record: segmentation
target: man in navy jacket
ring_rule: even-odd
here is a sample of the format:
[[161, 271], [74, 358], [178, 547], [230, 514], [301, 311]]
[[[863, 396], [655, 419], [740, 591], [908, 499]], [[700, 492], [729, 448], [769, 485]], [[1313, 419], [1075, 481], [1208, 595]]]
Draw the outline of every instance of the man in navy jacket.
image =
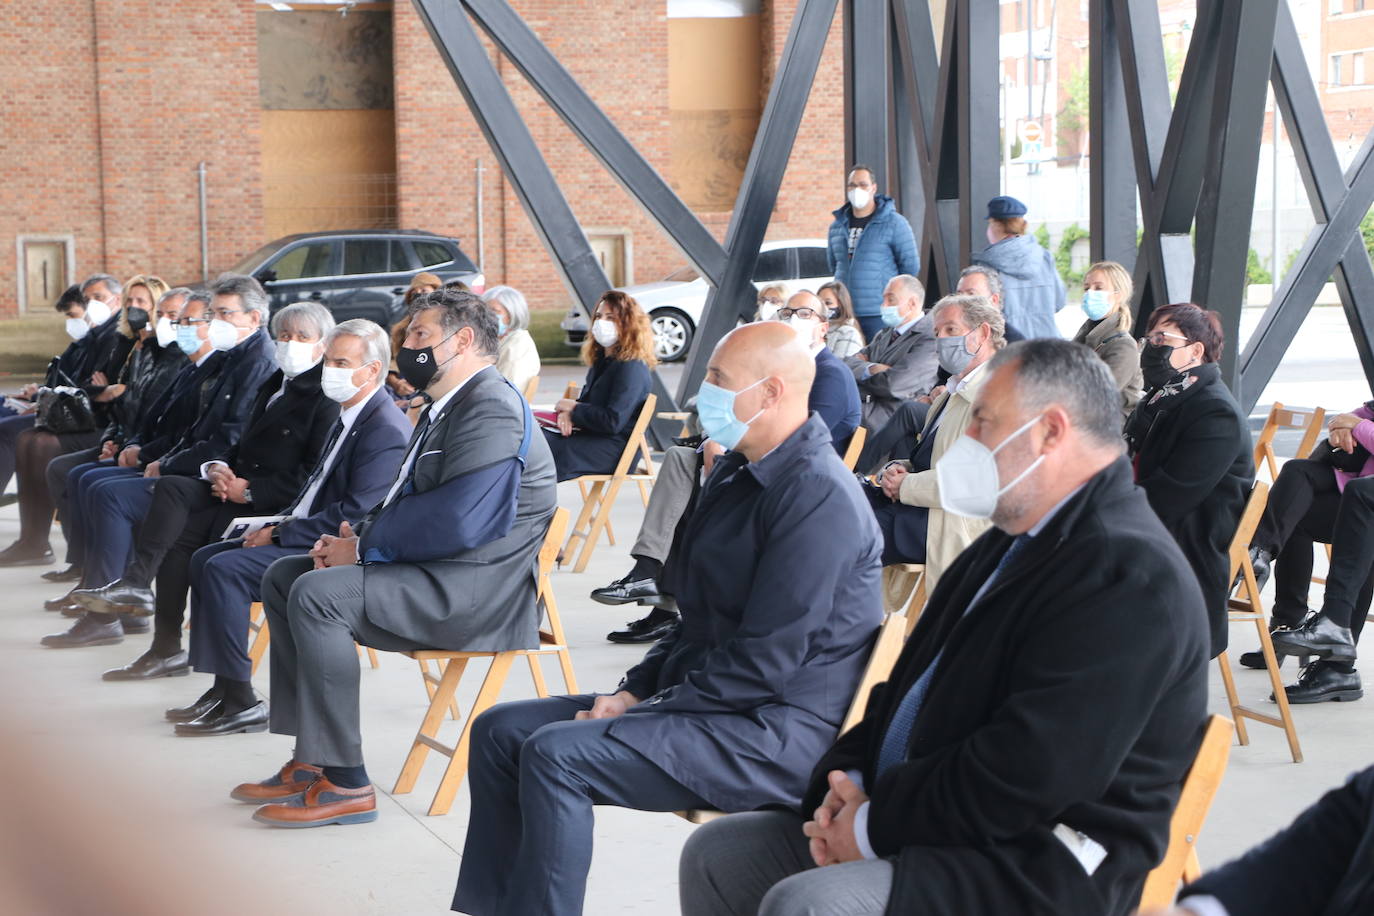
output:
[[510, 913], [581, 913], [593, 836], [594, 803], [657, 811], [710, 807], [739, 812], [766, 806], [798, 807], [812, 757], [834, 739], [857, 685], [882, 616], [878, 529], [854, 479], [834, 452], [828, 428], [806, 408], [815, 363], [795, 332], [771, 321], [736, 329], [719, 343], [706, 374], [709, 383], [731, 393], [736, 423], [723, 432], [733, 449], [716, 461], [684, 542], [685, 588], [680, 594], [683, 622], [630, 671], [614, 694], [557, 697], [503, 704], [481, 715], [473, 727], [469, 775], [473, 805], [453, 909], [474, 916]]
[[261, 579], [269, 566], [281, 557], [306, 554], [322, 535], [335, 535], [343, 521], [360, 518], [383, 497], [395, 478], [411, 429], [403, 413], [395, 407], [381, 384], [391, 360], [387, 333], [372, 322], [355, 318], [336, 327], [327, 338], [324, 360], [325, 392], [342, 407], [319, 459], [281, 521], [236, 539], [206, 545], [197, 551], [191, 561], [192, 617], [190, 661], [196, 670], [214, 674], [216, 683], [191, 706], [167, 712], [179, 735], [203, 736], [262, 730], [267, 726], [267, 704], [258, 702], [250, 684], [251, 666], [245, 647], [251, 602], [260, 600]]
[[849, 173], [847, 181], [847, 202], [833, 213], [834, 219], [828, 231], [827, 258], [831, 272], [835, 279], [845, 284], [851, 294], [855, 313], [866, 338], [871, 341], [884, 326], [880, 318], [884, 288], [893, 277], [903, 274], [915, 276], [919, 275], [919, 258], [910, 223], [896, 211], [892, 198], [878, 194], [875, 175], [867, 165], [855, 165]]

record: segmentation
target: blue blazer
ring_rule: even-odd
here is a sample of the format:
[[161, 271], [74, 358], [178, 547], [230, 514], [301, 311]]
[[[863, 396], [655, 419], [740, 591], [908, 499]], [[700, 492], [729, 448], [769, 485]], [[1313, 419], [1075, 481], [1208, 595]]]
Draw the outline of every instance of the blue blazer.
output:
[[830, 431], [832, 443], [838, 453], [843, 454], [852, 435], [861, 422], [862, 408], [858, 387], [852, 371], [825, 346], [815, 355], [816, 371], [809, 398], [809, 409], [819, 414]]
[[[395, 406], [384, 387], [379, 387], [362, 407], [361, 412], [349, 430], [338, 456], [311, 505], [305, 508], [309, 515], [285, 521], [277, 527], [276, 538], [282, 547], [309, 549], [322, 534], [337, 534], [340, 524], [347, 519], [355, 523], [373, 506], [381, 501], [396, 478], [412, 429], [404, 413]], [[323, 461], [328, 455], [322, 452], [319, 459]]]
[[142, 417], [139, 427], [126, 444], [141, 446], [140, 460], [145, 464], [157, 459], [174, 446], [194, 423], [205, 406], [204, 399], [213, 388], [224, 359], [223, 351], [211, 352], [200, 365], [187, 363], [159, 398]]
[[895, 276], [902, 274], [917, 276], [919, 272], [919, 258], [912, 230], [907, 220], [896, 211], [894, 201], [889, 197], [878, 194], [876, 208], [861, 237], [851, 260], [848, 250], [848, 222], [852, 207], [848, 202], [833, 212], [834, 219], [828, 231], [827, 259], [834, 278], [845, 284], [851, 295], [856, 315], [868, 317], [880, 314], [884, 287]]

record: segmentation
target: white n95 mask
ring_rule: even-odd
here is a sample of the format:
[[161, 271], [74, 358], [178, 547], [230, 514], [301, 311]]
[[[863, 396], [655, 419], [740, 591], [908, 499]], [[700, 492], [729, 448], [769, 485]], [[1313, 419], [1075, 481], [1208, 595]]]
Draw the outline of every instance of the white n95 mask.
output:
[[999, 498], [1031, 473], [1043, 461], [1044, 455], [1040, 456], [1005, 486], [1001, 485], [995, 455], [1011, 441], [1028, 429], [1044, 415], [1038, 415], [1003, 440], [996, 448], [992, 449], [965, 434], [948, 449], [935, 465], [941, 509], [957, 516], [979, 519], [989, 519], [996, 509]]

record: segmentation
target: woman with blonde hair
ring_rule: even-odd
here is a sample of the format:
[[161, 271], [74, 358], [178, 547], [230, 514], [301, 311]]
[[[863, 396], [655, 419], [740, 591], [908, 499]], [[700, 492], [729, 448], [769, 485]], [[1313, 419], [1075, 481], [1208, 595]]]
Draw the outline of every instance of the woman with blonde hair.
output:
[[529, 307], [523, 294], [511, 287], [498, 285], [488, 288], [481, 297], [498, 319], [498, 344], [497, 369], [519, 391], [523, 392], [531, 380], [540, 374], [541, 364], [536, 345], [528, 330], [530, 322]]
[[756, 298], [756, 310], [754, 320], [759, 321], [776, 320], [777, 312], [784, 306], [790, 295], [790, 291], [786, 284], [778, 283], [771, 283], [759, 289]]
[[651, 369], [655, 365], [654, 340], [648, 317], [632, 296], [614, 289], [603, 294], [594, 310], [591, 332], [583, 343], [582, 359], [590, 368], [578, 399], [563, 398], [555, 404], [556, 429], [544, 428], [560, 481], [592, 473], [612, 473], [651, 388]]
[[1087, 319], [1072, 339], [1089, 347], [1109, 366], [1121, 395], [1123, 419], [1131, 414], [1141, 397], [1143, 385], [1139, 348], [1132, 334], [1134, 320], [1131, 311], [1133, 283], [1130, 273], [1118, 262], [1104, 261], [1092, 265], [1084, 275], [1082, 308]]

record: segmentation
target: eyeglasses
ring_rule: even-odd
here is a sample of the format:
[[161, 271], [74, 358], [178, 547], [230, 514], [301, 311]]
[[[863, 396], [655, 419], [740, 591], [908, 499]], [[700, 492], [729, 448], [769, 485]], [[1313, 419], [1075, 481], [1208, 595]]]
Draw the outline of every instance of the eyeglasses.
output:
[[1169, 345], [1165, 339], [1168, 338], [1181, 342], [1185, 345], [1191, 342], [1189, 339], [1183, 336], [1161, 331], [1154, 331], [1139, 340], [1141, 344], [1149, 344], [1155, 346], [1164, 346]]
[[777, 306], [781, 306], [783, 301], [781, 297], [773, 296], [768, 296], [764, 297], [759, 297], [756, 302], [761, 305], [764, 304], [769, 304]]
[[246, 311], [242, 309], [214, 309], [211, 313], [213, 317], [223, 320], [227, 320], [227, 317], [234, 314], [242, 314]]
[[777, 317], [784, 320], [795, 316], [804, 319], [821, 318], [820, 314], [814, 309], [809, 307], [795, 308], [785, 308], [779, 310]]
[[208, 323], [212, 320], [209, 318], [195, 318], [181, 317], [173, 323], [179, 326], [190, 326], [203, 323]]

